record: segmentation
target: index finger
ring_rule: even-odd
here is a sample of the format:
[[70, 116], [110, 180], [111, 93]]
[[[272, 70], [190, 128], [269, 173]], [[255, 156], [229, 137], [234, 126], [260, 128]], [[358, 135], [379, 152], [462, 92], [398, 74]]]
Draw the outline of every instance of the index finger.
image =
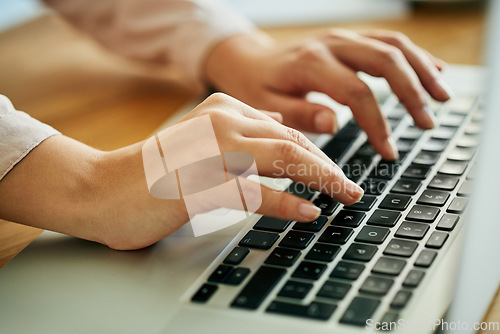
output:
[[[310, 89], [325, 93], [338, 102], [345, 105], [349, 106], [357, 123], [367, 134], [369, 140], [375, 150], [381, 154], [384, 159], [389, 160], [395, 160], [398, 156], [397, 150], [394, 142], [391, 137], [391, 132], [386, 120], [381, 111], [378, 103], [370, 88], [359, 78], [353, 70], [349, 68], [333, 57], [329, 59], [325, 59], [323, 66], [311, 68], [307, 73], [306, 82]], [[338, 83], [336, 86], [331, 83]]]

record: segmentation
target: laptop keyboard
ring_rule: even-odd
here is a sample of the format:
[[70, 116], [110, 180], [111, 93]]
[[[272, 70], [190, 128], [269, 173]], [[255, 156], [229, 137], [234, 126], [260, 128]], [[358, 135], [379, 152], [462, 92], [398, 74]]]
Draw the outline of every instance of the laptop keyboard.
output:
[[471, 190], [475, 149], [479, 143], [480, 122], [483, 117], [479, 98], [456, 98], [452, 102], [432, 106], [440, 124], [433, 130], [423, 131], [414, 126], [405, 109], [392, 96], [387, 98], [383, 106], [397, 142], [400, 158], [396, 161], [383, 161], [366, 140], [366, 136], [354, 121], [350, 121], [323, 147], [323, 151], [342, 167], [347, 176], [362, 186], [366, 193], [359, 202], [345, 207], [330, 197], [293, 182], [286, 191], [313, 201], [322, 211], [321, 216], [311, 224], [263, 217], [245, 234], [236, 241], [237, 245], [212, 265], [214, 269], [191, 298], [191, 302], [209, 305], [221, 288], [233, 295], [225, 306], [250, 312], [261, 312], [326, 321], [332, 319], [346, 325], [362, 326], [377, 313], [382, 321], [396, 321], [439, 256], [440, 252], [459, 230], [460, 217], [466, 208]]

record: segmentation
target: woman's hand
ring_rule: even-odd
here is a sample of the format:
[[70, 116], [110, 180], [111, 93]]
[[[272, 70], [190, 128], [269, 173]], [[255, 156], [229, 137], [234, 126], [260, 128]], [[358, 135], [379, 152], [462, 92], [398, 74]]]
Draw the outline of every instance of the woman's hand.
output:
[[[13, 221], [103, 243], [115, 249], [135, 249], [148, 246], [172, 233], [190, 220], [183, 200], [164, 200], [155, 198], [149, 193], [143, 163], [141, 143], [111, 152], [100, 152], [63, 136], [54, 136], [43, 142], [15, 167], [0, 183], [0, 217]], [[343, 203], [349, 205], [359, 200], [363, 193], [360, 187], [346, 178], [341, 169], [298, 131], [284, 126], [272, 118], [230, 97], [219, 93], [209, 97], [179, 122], [206, 115], [210, 117], [220, 150], [224, 152], [245, 152], [254, 156], [260, 176], [288, 177], [322, 191]], [[320, 214], [320, 210], [308, 201], [285, 192], [275, 191], [260, 185], [262, 204], [257, 212], [266, 215], [298, 221], [312, 221]], [[175, 134], [168, 131], [158, 133], [162, 140], [176, 142]]]
[[318, 36], [282, 47], [276, 47], [269, 40], [258, 35], [241, 35], [227, 39], [214, 48], [207, 58], [205, 72], [207, 80], [217, 88], [255, 107], [282, 113], [286, 125], [302, 130], [321, 133], [334, 133], [337, 129], [335, 113], [324, 106], [308, 102], [305, 97], [309, 91], [323, 92], [338, 102], [350, 107], [357, 122], [366, 133], [372, 145], [386, 159], [393, 159], [398, 155], [390, 136], [390, 130], [375, 98], [368, 86], [357, 77], [356, 72], [362, 71], [374, 76], [386, 78], [393, 91], [411, 114], [418, 126], [425, 129], [432, 128], [434, 124], [433, 116], [426, 103], [426, 90], [435, 100], [444, 101], [449, 98], [449, 89], [440, 77], [440, 71], [445, 64], [417, 46], [402, 34], [388, 31], [377, 31], [360, 34], [347, 30], [333, 29]]

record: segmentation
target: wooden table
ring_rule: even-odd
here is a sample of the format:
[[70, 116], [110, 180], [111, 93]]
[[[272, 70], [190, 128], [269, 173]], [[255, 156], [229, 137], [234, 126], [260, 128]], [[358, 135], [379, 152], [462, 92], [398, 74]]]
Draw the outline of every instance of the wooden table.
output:
[[[107, 53], [98, 47], [89, 39], [72, 29], [55, 16], [49, 15], [12, 30], [0, 34], [0, 93], [8, 96], [19, 110], [24, 110], [36, 118], [53, 126], [65, 134], [92, 146], [105, 150], [111, 150], [145, 139], [192, 96], [188, 91], [174, 82], [150, 77], [130, 64]], [[419, 5], [409, 17], [389, 21], [340, 24], [335, 26], [358, 30], [376, 28], [399, 30], [411, 37], [415, 42], [449, 63], [480, 64], [482, 55], [482, 38], [485, 26], [485, 9], [480, 3], [469, 5]], [[40, 234], [40, 230], [0, 220], [0, 268], [4, 265]], [[286, 41], [306, 36], [324, 30], [326, 26], [271, 28], [265, 30], [279, 41]], [[488, 321], [500, 321], [500, 300], [498, 292], [487, 317]]]

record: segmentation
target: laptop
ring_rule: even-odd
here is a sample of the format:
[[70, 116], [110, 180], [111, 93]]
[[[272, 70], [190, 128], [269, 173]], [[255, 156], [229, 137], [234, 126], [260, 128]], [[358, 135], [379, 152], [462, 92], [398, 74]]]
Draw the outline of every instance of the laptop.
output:
[[[383, 163], [366, 142], [366, 136], [349, 117], [349, 113], [338, 108], [344, 126], [334, 137], [322, 136], [316, 138], [317, 144], [366, 190], [365, 197], [357, 204], [346, 208], [325, 196], [283, 180], [269, 183], [313, 200], [324, 212], [313, 225], [284, 221], [255, 215], [240, 223], [211, 234], [194, 237], [188, 225], [153, 246], [137, 251], [113, 251], [102, 245], [46, 231], [0, 271], [0, 333], [371, 333], [381, 330], [410, 333], [429, 333], [437, 331], [475, 332], [475, 323], [479, 325], [500, 282], [500, 269], [496, 257], [500, 252], [498, 237], [500, 230], [495, 208], [500, 179], [497, 171], [500, 134], [494, 127], [500, 123], [500, 99], [494, 92], [500, 91], [500, 47], [491, 42], [500, 39], [500, 3], [493, 2], [492, 12], [496, 19], [491, 19], [489, 81], [483, 68], [451, 65], [444, 76], [457, 95], [450, 102], [432, 105], [440, 126], [425, 132], [416, 128], [403, 108], [382, 81], [365, 78], [375, 91], [392, 127], [400, 152], [400, 161]], [[335, 103], [321, 94], [313, 94], [310, 99], [330, 105]]]

